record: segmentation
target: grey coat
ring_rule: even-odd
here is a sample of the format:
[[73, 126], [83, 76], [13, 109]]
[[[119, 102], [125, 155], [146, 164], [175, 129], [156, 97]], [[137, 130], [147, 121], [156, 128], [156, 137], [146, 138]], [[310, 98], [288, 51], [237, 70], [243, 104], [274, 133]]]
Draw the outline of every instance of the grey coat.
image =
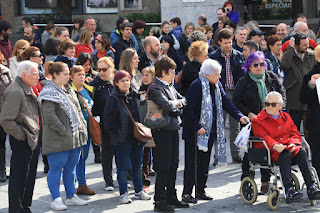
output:
[[70, 119], [62, 109], [59, 104], [50, 101], [44, 100], [42, 101], [41, 108], [43, 115], [44, 122], [43, 123], [43, 131], [42, 154], [46, 154], [65, 151], [71, 150], [82, 146], [87, 143], [87, 126], [85, 118], [83, 116], [79, 102], [75, 93], [70, 86], [67, 86], [65, 91], [75, 108], [75, 110], [80, 119], [80, 124], [77, 130], [73, 136], [73, 134]]
[[23, 142], [26, 141], [33, 150], [37, 145], [38, 141], [41, 132], [39, 127], [41, 126], [42, 122], [42, 116], [40, 110], [40, 104], [37, 98], [30, 88], [26, 85], [20, 77], [16, 77], [15, 81], [10, 84], [6, 90], [3, 96], [3, 100], [1, 112], [0, 117], [0, 124], [3, 128], [5, 132], [9, 134], [18, 140]]
[[316, 63], [315, 57], [313, 52], [309, 50], [306, 52], [304, 58], [302, 59], [296, 54], [293, 47], [288, 46], [282, 58], [281, 63], [281, 67], [284, 68], [287, 75], [287, 79], [285, 85], [286, 92], [287, 98], [287, 109], [296, 110], [307, 110], [306, 105], [302, 104], [299, 99], [299, 95], [303, 80], [303, 76], [309, 72], [313, 67]]

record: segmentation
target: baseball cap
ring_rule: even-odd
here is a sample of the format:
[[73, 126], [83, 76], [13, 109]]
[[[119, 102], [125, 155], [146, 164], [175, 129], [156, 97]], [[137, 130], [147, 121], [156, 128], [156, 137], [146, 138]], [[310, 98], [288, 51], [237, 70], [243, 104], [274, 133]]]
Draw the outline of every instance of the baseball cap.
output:
[[263, 32], [259, 29], [254, 29], [252, 30], [251, 30], [249, 34], [249, 38], [251, 38], [251, 36], [260, 35], [265, 35], [265, 32]]

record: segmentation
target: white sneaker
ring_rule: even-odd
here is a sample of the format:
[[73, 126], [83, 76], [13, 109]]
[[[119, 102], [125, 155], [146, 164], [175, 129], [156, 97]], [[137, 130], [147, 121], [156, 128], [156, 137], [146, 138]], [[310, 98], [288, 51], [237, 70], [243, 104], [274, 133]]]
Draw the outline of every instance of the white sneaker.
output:
[[128, 183], [127, 184], [127, 188], [132, 188], [132, 185]]
[[67, 210], [68, 208], [63, 202], [61, 198], [62, 197], [57, 197], [56, 199], [51, 202], [51, 204], [50, 204], [52, 209], [60, 211], [61, 210]]
[[119, 201], [124, 204], [132, 203], [132, 201], [129, 197], [127, 192], [123, 194], [120, 196], [120, 197]]
[[107, 186], [109, 187], [105, 187], [105, 191], [114, 191], [114, 187], [112, 186]]
[[150, 200], [151, 198], [151, 196], [150, 196], [142, 190], [140, 192], [136, 193], [135, 194], [135, 198], [137, 199], [146, 200]]
[[88, 203], [89, 202], [80, 198], [75, 194], [74, 195], [72, 198], [67, 198], [65, 202], [66, 205], [78, 206], [87, 205]]

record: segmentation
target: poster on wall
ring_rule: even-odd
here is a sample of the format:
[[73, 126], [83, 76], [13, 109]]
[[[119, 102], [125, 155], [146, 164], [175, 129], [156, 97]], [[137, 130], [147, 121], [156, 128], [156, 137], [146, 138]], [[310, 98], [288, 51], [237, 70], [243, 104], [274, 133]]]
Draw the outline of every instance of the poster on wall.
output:
[[117, 7], [117, 0], [88, 0], [87, 3], [87, 7], [96, 8], [102, 8]]
[[[35, 9], [52, 8], [56, 8], [57, 6], [57, 0], [25, 0], [25, 6], [26, 8]], [[76, 0], [72, 0], [72, 7], [75, 7], [76, 3]]]

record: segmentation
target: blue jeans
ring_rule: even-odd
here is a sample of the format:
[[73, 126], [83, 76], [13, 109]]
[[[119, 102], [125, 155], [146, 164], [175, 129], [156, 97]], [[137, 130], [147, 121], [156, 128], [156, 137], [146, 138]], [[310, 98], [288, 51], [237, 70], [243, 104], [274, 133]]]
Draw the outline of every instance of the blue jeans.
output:
[[[119, 145], [115, 145], [115, 149], [117, 157], [117, 178], [119, 186], [119, 190], [120, 194], [121, 195], [127, 192], [127, 175], [129, 168], [130, 170], [130, 164], [132, 167], [132, 175], [134, 188], [135, 192], [140, 192], [142, 189], [142, 166], [143, 148], [143, 144], [138, 145], [135, 141], [129, 144], [131, 145], [124, 146]], [[131, 160], [131, 164], [130, 163]]]
[[86, 185], [85, 168], [85, 162], [88, 157], [89, 148], [90, 148], [91, 139], [89, 135], [88, 136], [87, 144], [81, 147], [81, 153], [79, 161], [76, 167], [76, 173], [78, 184], [78, 186]]
[[50, 169], [47, 175], [47, 181], [50, 192], [53, 200], [60, 196], [60, 185], [61, 173], [63, 169], [63, 181], [65, 188], [67, 198], [72, 198], [75, 192], [75, 169], [80, 157], [81, 147], [66, 151], [51, 153], [47, 155]]

